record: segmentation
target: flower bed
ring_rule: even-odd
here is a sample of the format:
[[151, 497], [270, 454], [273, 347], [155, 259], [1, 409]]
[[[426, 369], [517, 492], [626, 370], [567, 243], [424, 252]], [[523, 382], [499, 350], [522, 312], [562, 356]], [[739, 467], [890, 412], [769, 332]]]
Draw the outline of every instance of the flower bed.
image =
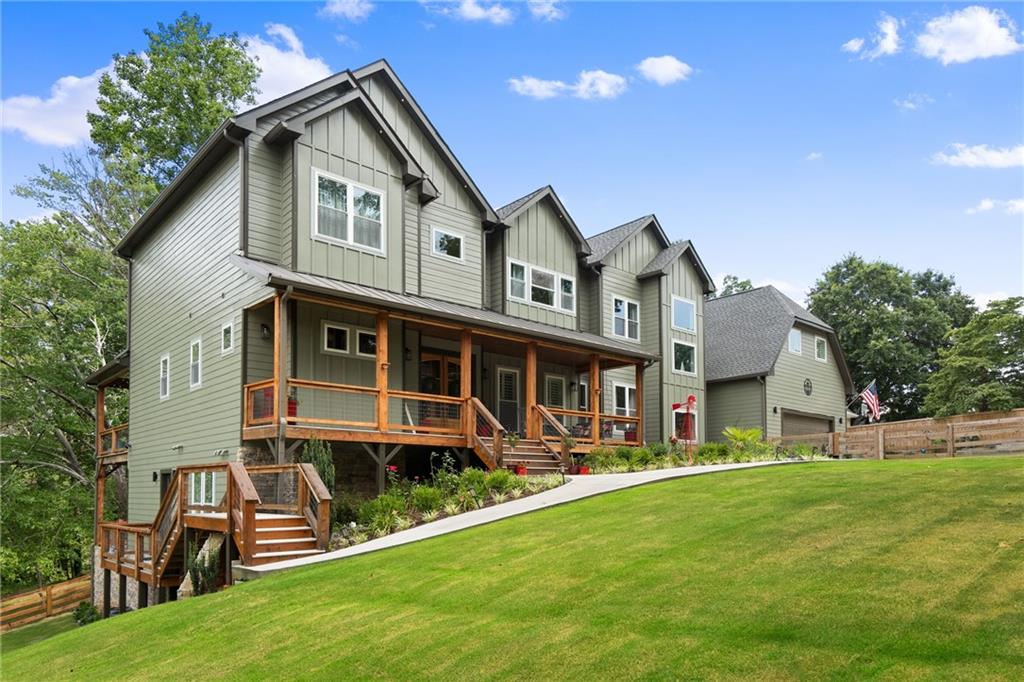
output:
[[481, 469], [467, 468], [460, 472], [456, 471], [453, 457], [447, 453], [438, 457], [442, 460], [429, 481], [399, 480], [396, 467], [388, 467], [388, 488], [386, 492], [372, 499], [363, 501], [343, 494], [337, 495], [332, 509], [333, 525], [329, 549], [336, 550], [446, 517], [524, 497], [556, 487], [564, 483], [561, 474], [523, 477], [501, 468], [487, 473]]

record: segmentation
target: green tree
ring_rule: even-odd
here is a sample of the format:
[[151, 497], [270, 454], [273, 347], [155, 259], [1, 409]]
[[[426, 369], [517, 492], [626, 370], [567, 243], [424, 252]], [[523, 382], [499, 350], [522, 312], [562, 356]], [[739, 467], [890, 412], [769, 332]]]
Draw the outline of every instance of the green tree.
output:
[[810, 311], [835, 328], [858, 390], [874, 379], [886, 411], [885, 418], [892, 420], [923, 416], [924, 385], [929, 373], [935, 369], [940, 349], [949, 345], [948, 332], [967, 323], [976, 312], [971, 298], [959, 291], [953, 278], [933, 271], [910, 273], [893, 264], [867, 261], [852, 253], [828, 269], [816, 283], [809, 295]]
[[106, 158], [125, 160], [137, 159], [139, 172], [163, 186], [179, 172], [211, 132], [241, 105], [254, 103], [259, 67], [246, 53], [242, 42], [236, 33], [213, 35], [210, 24], [202, 22], [198, 16], [184, 13], [170, 26], [158, 22], [156, 30], [145, 30], [149, 46], [145, 54], [130, 52], [125, 55], [115, 55], [112, 73], [103, 74], [99, 84], [98, 113], [88, 113], [92, 139]]
[[741, 280], [735, 275], [728, 274], [723, 277], [723, 285], [721, 289], [714, 292], [707, 297], [712, 298], [722, 297], [741, 292], [748, 291], [754, 288], [750, 279], [745, 279]]
[[924, 407], [929, 414], [939, 417], [973, 411], [1004, 410], [1024, 407], [1024, 297], [1016, 297], [994, 302], [963, 326], [950, 332], [951, 346], [939, 350], [938, 369], [929, 376]]

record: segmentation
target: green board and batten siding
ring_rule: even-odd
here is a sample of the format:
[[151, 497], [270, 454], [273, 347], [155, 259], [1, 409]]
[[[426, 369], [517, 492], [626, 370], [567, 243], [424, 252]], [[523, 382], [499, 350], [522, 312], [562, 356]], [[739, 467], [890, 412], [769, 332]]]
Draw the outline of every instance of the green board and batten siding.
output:
[[[241, 309], [266, 296], [268, 291], [228, 261], [239, 241], [239, 155], [227, 155], [133, 254], [131, 302], [131, 377], [130, 406], [131, 444], [129, 475], [129, 521], [145, 522], [153, 519], [159, 504], [159, 475], [154, 482], [154, 473], [185, 464], [220, 462], [234, 456], [240, 443], [242, 399]], [[200, 387], [189, 389], [189, 355], [191, 340], [202, 338], [202, 381]], [[162, 355], [170, 355], [170, 395], [165, 400], [159, 397], [159, 368]], [[235, 337], [235, 351], [222, 355], [220, 345], [222, 324], [231, 321]]]
[[[662, 366], [663, 391], [660, 397], [649, 393], [651, 402], [644, 403], [653, 406], [661, 405], [660, 416], [662, 423], [661, 434], [658, 439], [663, 439], [672, 433], [674, 426], [672, 404], [685, 403], [688, 395], [693, 394], [697, 399], [697, 438], [702, 442], [707, 440], [707, 425], [704, 362], [704, 341], [703, 284], [697, 270], [685, 255], [675, 260], [665, 276], [653, 279], [660, 282], [660, 316], [663, 345], [658, 351], [664, 359]], [[688, 299], [695, 303], [695, 332], [680, 331], [672, 327], [672, 296]], [[674, 372], [674, 357], [673, 340], [684, 341], [696, 345], [696, 376]]]
[[[820, 335], [813, 330], [801, 327], [802, 351], [799, 355], [789, 352], [787, 342], [781, 350], [772, 374], [766, 378], [767, 416], [767, 437], [782, 436], [782, 410], [789, 410], [833, 419], [836, 430], [845, 430], [845, 418], [841, 424], [839, 419], [845, 415], [846, 391], [842, 376], [836, 363], [833, 348], [829, 347], [827, 362], [816, 360], [814, 354], [815, 337]], [[809, 397], [804, 391], [804, 384], [807, 379], [811, 381], [812, 393]], [[779, 407], [779, 413], [772, 411], [775, 406]]]

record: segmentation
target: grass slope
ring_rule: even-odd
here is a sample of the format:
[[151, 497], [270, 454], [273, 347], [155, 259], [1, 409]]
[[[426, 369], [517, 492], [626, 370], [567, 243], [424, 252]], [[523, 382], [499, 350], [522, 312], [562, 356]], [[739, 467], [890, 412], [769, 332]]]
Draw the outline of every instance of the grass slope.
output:
[[62, 632], [77, 628], [72, 614], [64, 614], [45, 619], [35, 623], [12, 630], [6, 631], [0, 634], [0, 655], [6, 655], [31, 644], [42, 641]]
[[659, 678], [944, 677], [1022, 679], [1024, 669], [1024, 459], [993, 459], [822, 463], [702, 476], [622, 491], [401, 548], [281, 574], [209, 596], [131, 613], [4, 654], [4, 679], [52, 679], [70, 676], [145, 679], [238, 678]]

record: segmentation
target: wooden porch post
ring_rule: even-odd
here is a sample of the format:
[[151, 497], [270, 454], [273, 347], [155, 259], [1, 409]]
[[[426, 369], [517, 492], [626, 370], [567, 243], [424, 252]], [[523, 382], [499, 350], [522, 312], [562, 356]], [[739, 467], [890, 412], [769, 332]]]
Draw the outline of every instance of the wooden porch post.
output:
[[108, 569], [103, 569], [103, 583], [102, 606], [102, 618], [109, 618], [111, 607], [111, 571]]
[[388, 385], [389, 364], [388, 351], [388, 330], [389, 316], [385, 311], [377, 314], [376, 327], [376, 360], [377, 364], [376, 385], [379, 391], [378, 396], [377, 410], [378, 430], [385, 433], [388, 429], [389, 418]]
[[537, 396], [537, 347], [536, 342], [528, 342], [526, 352], [525, 384], [526, 428], [526, 438], [531, 439], [539, 437], [536, 431], [534, 416]]
[[106, 473], [103, 463], [98, 459], [102, 446], [102, 439], [101, 432], [105, 427], [105, 387], [99, 387], [97, 391], [96, 404], [96, 454], [97, 458], [96, 471], [96, 490], [94, 532], [95, 544], [100, 545], [99, 532], [99, 523], [103, 521], [104, 515], [105, 491], [105, 481]]
[[601, 383], [600, 362], [597, 354], [592, 354], [590, 365], [590, 402], [592, 413], [592, 439], [595, 446], [600, 445], [601, 431], [600, 415], [601, 411], [601, 396], [602, 392]]
[[282, 295], [279, 291], [275, 296], [274, 303], [274, 399], [273, 416], [277, 431], [275, 458], [278, 464], [284, 464], [284, 445], [287, 416], [287, 378], [285, 374], [285, 341], [287, 334], [287, 308], [282, 299]]
[[644, 442], [644, 436], [645, 432], [644, 425], [643, 392], [644, 366], [644, 362], [638, 362], [635, 366], [635, 395], [636, 405], [637, 431], [636, 444], [641, 446]]
[[472, 345], [471, 332], [467, 329], [463, 329], [460, 338], [460, 396], [462, 403], [463, 432], [468, 437], [472, 428], [469, 418], [470, 412], [468, 405], [472, 392]]

